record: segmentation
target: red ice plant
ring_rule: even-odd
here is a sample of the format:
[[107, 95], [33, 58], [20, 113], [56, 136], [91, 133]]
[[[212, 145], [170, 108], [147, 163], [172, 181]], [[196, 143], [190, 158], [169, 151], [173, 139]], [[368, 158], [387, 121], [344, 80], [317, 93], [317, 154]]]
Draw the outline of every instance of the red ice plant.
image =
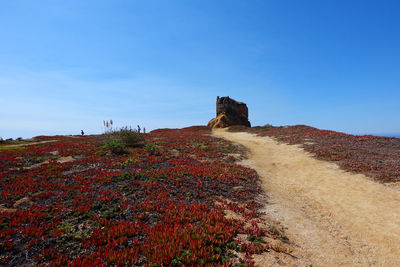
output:
[[[0, 259], [3, 264], [14, 265], [33, 264], [58, 266], [157, 265], [231, 265], [236, 257], [229, 251], [232, 247], [242, 249], [246, 256], [241, 262], [252, 266], [252, 254], [264, 251], [266, 247], [241, 243], [234, 238], [239, 232], [261, 237], [267, 233], [259, 229], [255, 223], [259, 214], [259, 205], [252, 200], [260, 191], [256, 173], [252, 170], [235, 164], [233, 159], [226, 154], [238, 149], [226, 141], [211, 137], [205, 127], [192, 127], [179, 130], [157, 130], [145, 136], [146, 142], [154, 144], [160, 149], [154, 154], [142, 147], [132, 148], [129, 154], [121, 155], [104, 154], [101, 150], [100, 138], [96, 136], [73, 138], [60, 136], [52, 137], [41, 136], [39, 140], [57, 140], [54, 142], [28, 146], [24, 151], [0, 151], [0, 203], [4, 206], [0, 211]], [[248, 220], [254, 222], [251, 228], [245, 230], [242, 222], [225, 218], [224, 209], [232, 209]], [[62, 163], [56, 161], [61, 156], [72, 156], [75, 161]], [[240, 185], [244, 190], [236, 191], [232, 189]], [[34, 165], [38, 160], [46, 163]], [[218, 199], [222, 205], [213, 204]], [[222, 199], [230, 199], [229, 204]], [[17, 203], [25, 198], [25, 202]]]

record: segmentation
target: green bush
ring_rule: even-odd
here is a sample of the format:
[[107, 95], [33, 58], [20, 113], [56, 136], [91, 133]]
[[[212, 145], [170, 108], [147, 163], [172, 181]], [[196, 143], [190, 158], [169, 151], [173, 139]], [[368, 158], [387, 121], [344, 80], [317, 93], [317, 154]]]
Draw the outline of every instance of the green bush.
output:
[[140, 145], [144, 141], [144, 137], [138, 132], [127, 127], [123, 127], [119, 129], [111, 129], [109, 126], [103, 136], [103, 150], [110, 151], [115, 154], [122, 154], [127, 153], [126, 147], [135, 147]]
[[147, 143], [144, 147], [144, 149], [152, 155], [153, 155], [157, 154], [156, 155], [160, 153], [160, 147], [157, 145], [153, 143]]
[[115, 154], [119, 155], [124, 154], [128, 151], [125, 150], [125, 146], [122, 143], [117, 140], [112, 140], [103, 144], [103, 149], [110, 151]]
[[129, 147], [134, 147], [138, 145], [140, 143], [144, 141], [144, 137], [138, 132], [127, 127], [122, 127], [121, 129], [114, 131], [110, 133], [111, 137], [121, 141], [122, 144]]

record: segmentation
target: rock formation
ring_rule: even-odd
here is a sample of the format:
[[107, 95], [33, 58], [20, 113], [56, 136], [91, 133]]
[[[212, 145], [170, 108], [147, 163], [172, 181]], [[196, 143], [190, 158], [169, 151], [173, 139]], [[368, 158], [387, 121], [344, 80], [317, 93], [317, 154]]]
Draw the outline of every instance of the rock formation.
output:
[[207, 126], [213, 128], [223, 128], [228, 127], [234, 125], [242, 125], [250, 127], [250, 123], [248, 120], [248, 109], [246, 104], [241, 102], [236, 101], [228, 97], [217, 97], [216, 106], [216, 118], [210, 120]]

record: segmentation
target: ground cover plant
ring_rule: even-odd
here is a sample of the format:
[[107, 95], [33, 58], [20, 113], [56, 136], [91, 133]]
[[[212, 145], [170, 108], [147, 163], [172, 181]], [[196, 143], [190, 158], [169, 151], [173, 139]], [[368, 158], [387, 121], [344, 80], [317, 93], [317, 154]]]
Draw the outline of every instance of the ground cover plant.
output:
[[[359, 173], [363, 173], [381, 182], [400, 182], [400, 138], [383, 137], [368, 135], [358, 136], [327, 130], [321, 130], [313, 127], [302, 125], [295, 126], [275, 127], [270, 126], [260, 127], [253, 127], [247, 131], [263, 136], [268, 136], [276, 138], [277, 140], [291, 144], [301, 144], [306, 151], [310, 152], [317, 158], [336, 162], [342, 168], [346, 170]], [[240, 131], [247, 130], [242, 127], [233, 127], [231, 131]]]
[[[47, 266], [141, 266], [206, 265], [210, 266], [253, 265], [252, 255], [272, 249], [262, 238], [266, 236], [287, 241], [282, 233], [275, 228], [265, 228], [260, 225], [260, 205], [254, 200], [261, 192], [255, 171], [236, 164], [232, 153], [241, 153], [240, 149], [224, 140], [211, 137], [206, 127], [193, 127], [179, 130], [157, 130], [142, 136], [144, 144], [124, 147], [127, 153], [116, 153], [104, 148], [104, 136], [69, 137], [65, 136], [41, 136], [35, 139], [40, 143], [27, 145], [22, 149], [0, 150], [0, 264], [18, 266], [42, 265]], [[243, 220], [226, 216], [227, 211], [238, 214]]]

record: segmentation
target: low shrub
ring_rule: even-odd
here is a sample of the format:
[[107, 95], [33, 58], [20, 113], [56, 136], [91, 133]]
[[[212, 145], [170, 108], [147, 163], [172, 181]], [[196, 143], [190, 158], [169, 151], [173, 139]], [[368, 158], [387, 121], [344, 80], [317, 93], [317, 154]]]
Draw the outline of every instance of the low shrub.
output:
[[130, 128], [127, 127], [123, 127], [120, 129], [112, 132], [108, 134], [112, 136], [111, 137], [121, 141], [122, 144], [129, 147], [133, 147], [137, 146], [142, 142], [144, 141], [142, 134]]
[[120, 155], [127, 153], [126, 148], [120, 141], [116, 140], [111, 140], [111, 141], [104, 143], [103, 148], [105, 150], [110, 151], [115, 154]]
[[136, 147], [140, 145], [144, 142], [144, 137], [139, 132], [125, 126], [119, 129], [111, 129], [107, 130], [104, 134], [103, 146], [103, 150], [110, 151], [115, 154], [121, 155], [127, 152], [126, 147]]
[[160, 154], [160, 152], [161, 148], [157, 145], [153, 143], [147, 143], [144, 147], [144, 149], [152, 155], [159, 154]]

